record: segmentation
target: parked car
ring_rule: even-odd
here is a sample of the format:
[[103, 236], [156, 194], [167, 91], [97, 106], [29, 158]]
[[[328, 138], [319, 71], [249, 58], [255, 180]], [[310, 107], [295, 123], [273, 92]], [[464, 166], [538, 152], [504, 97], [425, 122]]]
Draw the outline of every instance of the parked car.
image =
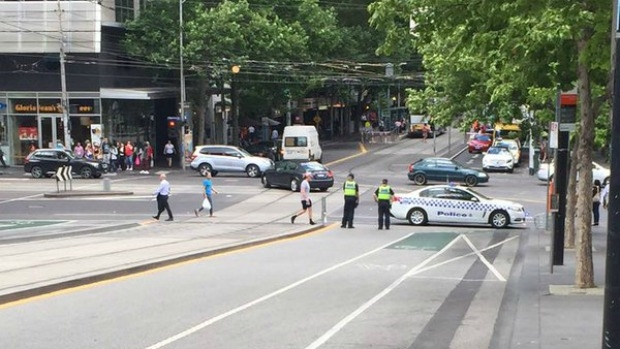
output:
[[[606, 168], [595, 162], [592, 162], [592, 180], [598, 180], [602, 183], [606, 180], [608, 181], [610, 177], [610, 170]], [[537, 172], [537, 178], [542, 181], [547, 181], [552, 179], [554, 174], [554, 166], [553, 162], [549, 163], [541, 163]], [[579, 178], [579, 173], [577, 173], [577, 181]]]
[[52, 177], [60, 166], [72, 166], [72, 174], [76, 174], [86, 179], [91, 178], [100, 178], [107, 169], [108, 165], [100, 161], [80, 158], [76, 158], [71, 151], [62, 149], [36, 149], [25, 158], [24, 171], [31, 174], [33, 178]]
[[476, 133], [478, 134], [473, 134], [467, 144], [469, 153], [473, 153], [475, 152], [479, 153], [486, 152], [492, 144], [492, 136], [486, 134]]
[[221, 172], [244, 172], [250, 177], [259, 177], [265, 171], [273, 166], [274, 162], [270, 159], [252, 155], [245, 150], [236, 146], [222, 145], [202, 145], [195, 147], [190, 167], [204, 176], [209, 172], [214, 176]]
[[265, 157], [270, 159], [276, 161], [281, 159], [281, 140], [278, 140], [275, 145], [272, 141], [260, 141], [256, 143], [250, 144], [243, 148], [252, 155]]
[[409, 166], [408, 178], [413, 181], [417, 185], [424, 185], [429, 180], [464, 183], [468, 186], [475, 186], [480, 183], [488, 182], [489, 178], [488, 174], [478, 170], [467, 167], [447, 158], [434, 157], [419, 160]]
[[512, 156], [515, 166], [519, 165], [521, 160], [521, 145], [519, 139], [501, 139], [501, 138], [496, 140], [494, 146], [507, 147]]
[[495, 170], [503, 170], [512, 173], [514, 169], [515, 163], [513, 156], [510, 152], [508, 148], [503, 146], [494, 146], [489, 148], [485, 154], [482, 159], [482, 166], [484, 171]]
[[524, 224], [526, 215], [523, 205], [505, 200], [493, 199], [466, 187], [447, 185], [435, 185], [408, 193], [395, 195], [390, 212], [393, 217], [397, 219], [405, 220], [414, 225], [424, 225], [430, 222], [445, 223], [465, 223], [488, 224], [495, 228], [503, 228], [511, 224]]
[[285, 160], [275, 163], [274, 168], [268, 169], [262, 176], [262, 184], [267, 188], [274, 186], [288, 188], [293, 191], [299, 191], [301, 182], [305, 173], [312, 173], [312, 178], [310, 181], [310, 188], [325, 191], [334, 185], [334, 175], [326, 166], [314, 161], [310, 162], [298, 162], [290, 160]]
[[423, 138], [423, 130], [425, 125], [429, 125], [427, 126], [430, 127], [430, 132], [427, 134], [428, 138], [432, 138], [435, 136], [439, 136], [445, 133], [445, 129], [442, 127], [437, 127], [433, 124], [421, 123], [414, 123], [409, 126], [407, 137], [412, 138]]

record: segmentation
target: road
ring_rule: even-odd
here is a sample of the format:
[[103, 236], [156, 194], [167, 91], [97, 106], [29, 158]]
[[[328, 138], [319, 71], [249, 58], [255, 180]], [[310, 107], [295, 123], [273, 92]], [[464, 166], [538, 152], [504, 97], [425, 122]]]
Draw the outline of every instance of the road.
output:
[[[417, 158], [433, 155], [431, 144], [416, 140], [404, 140], [395, 145], [378, 147], [364, 155], [338, 160], [357, 151], [340, 146], [325, 155], [340, 184], [348, 172], [354, 172], [363, 192], [355, 220], [356, 230], [341, 229], [335, 224], [299, 238], [216, 256], [14, 304], [0, 308], [0, 347], [7, 348], [303, 348], [488, 348], [494, 343], [496, 348], [507, 348], [502, 341], [505, 329], [497, 323], [510, 327], [512, 317], [507, 285], [515, 281], [514, 268], [527, 227], [496, 230], [482, 226], [431, 226], [414, 228], [402, 222], [393, 224], [391, 231], [376, 231], [376, 208], [370, 195], [382, 178], [388, 178], [397, 193], [417, 189], [406, 177], [406, 167]], [[132, 190], [136, 194], [128, 198], [74, 200], [42, 199], [35, 191], [46, 185], [56, 187], [54, 182], [13, 179], [10, 191], [2, 190], [0, 219], [50, 219], [71, 221], [63, 224], [99, 225], [110, 221], [137, 223], [151, 214], [150, 192], [158, 182], [155, 177], [123, 176], [113, 181], [114, 189]], [[522, 202], [532, 217], [544, 211], [546, 189], [521, 166], [513, 174], [493, 173], [490, 182], [477, 188], [482, 194]], [[223, 193], [215, 199], [220, 209], [265, 193], [257, 180], [233, 175], [214, 178], [215, 186]], [[174, 192], [172, 204], [180, 219], [190, 219], [200, 193], [199, 176], [170, 174]], [[464, 153], [457, 157], [458, 161], [479, 167], [480, 157]], [[339, 207], [330, 207], [328, 221], [339, 222], [341, 213]], [[22, 229], [7, 229], [0, 234], [15, 234]], [[76, 183], [78, 187], [99, 185], [87, 182]], [[340, 191], [332, 190], [327, 195], [341, 195]]]

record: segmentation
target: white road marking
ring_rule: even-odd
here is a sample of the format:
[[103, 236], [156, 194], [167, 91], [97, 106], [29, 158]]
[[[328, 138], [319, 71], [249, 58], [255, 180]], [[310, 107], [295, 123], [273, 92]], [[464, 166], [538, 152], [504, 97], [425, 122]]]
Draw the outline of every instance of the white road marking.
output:
[[177, 334], [146, 348], [147, 349], [158, 349], [173, 343], [201, 330], [220, 321], [279, 295], [284, 293], [323, 275], [361, 259], [367, 256], [382, 250], [393, 244], [409, 237], [414, 234], [409, 234], [368, 252], [335, 265], [275, 291], [224, 313], [207, 320], [197, 325]]
[[[475, 254], [476, 253], [472, 252], [461, 256], [456, 257], [425, 268], [420, 270], [413, 275], [415, 275], [419, 274], [423, 272], [437, 268], [444, 265], [470, 256], [475, 255]], [[483, 252], [494, 248], [504, 244], [518, 238], [520, 236], [514, 236], [514, 237], [507, 239], [492, 245], [486, 247], [486, 248], [479, 250], [479, 252]]]
[[436, 258], [444, 253], [458, 241], [458, 237], [452, 240], [452, 241], [439, 251], [428, 258], [410, 270], [382, 291], [343, 319], [320, 337], [304, 349], [315, 349], [321, 346], [348, 324], [361, 314], [396, 288], [402, 283], [416, 273], [426, 265]]
[[478, 257], [487, 267], [497, 278], [498, 280], [503, 281], [505, 282], [506, 280], [501, 274], [481, 253], [474, 245], [469, 238], [465, 235], [461, 235], [462, 239], [467, 243], [472, 250]]

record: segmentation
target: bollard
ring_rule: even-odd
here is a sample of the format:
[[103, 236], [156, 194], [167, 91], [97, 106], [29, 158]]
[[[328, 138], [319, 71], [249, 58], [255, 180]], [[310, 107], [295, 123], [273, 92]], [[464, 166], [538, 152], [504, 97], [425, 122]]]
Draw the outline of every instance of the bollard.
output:
[[322, 224], [327, 224], [327, 210], [326, 197], [322, 197], [321, 200], [321, 220]]
[[103, 181], [103, 191], [111, 191], [111, 182], [109, 178], [104, 178]]

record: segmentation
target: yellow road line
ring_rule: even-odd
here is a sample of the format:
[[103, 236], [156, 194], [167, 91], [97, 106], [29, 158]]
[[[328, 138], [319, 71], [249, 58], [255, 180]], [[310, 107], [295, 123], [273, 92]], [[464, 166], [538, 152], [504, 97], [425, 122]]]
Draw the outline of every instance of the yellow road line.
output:
[[266, 247], [274, 244], [320, 234], [330, 230], [336, 227], [339, 223], [331, 223], [321, 228], [306, 234], [297, 235], [290, 237], [285, 237], [278, 240], [250, 246], [244, 247], [230, 251], [218, 253], [217, 250], [214, 254], [190, 260], [174, 263], [168, 265], [155, 268], [109, 279], [78, 286], [68, 288], [18, 300], [0, 305], [0, 310], [33, 302], [71, 293], [89, 289], [100, 286], [122, 281], [141, 276], [152, 274], [161, 271], [179, 267], [203, 261], [209, 259], [228, 255], [240, 252], [244, 252], [255, 249]]
[[324, 165], [329, 166], [330, 166], [349, 160], [360, 156], [363, 155], [368, 152], [368, 151], [363, 144], [360, 141], [359, 146], [360, 151], [359, 153], [335, 160]]

